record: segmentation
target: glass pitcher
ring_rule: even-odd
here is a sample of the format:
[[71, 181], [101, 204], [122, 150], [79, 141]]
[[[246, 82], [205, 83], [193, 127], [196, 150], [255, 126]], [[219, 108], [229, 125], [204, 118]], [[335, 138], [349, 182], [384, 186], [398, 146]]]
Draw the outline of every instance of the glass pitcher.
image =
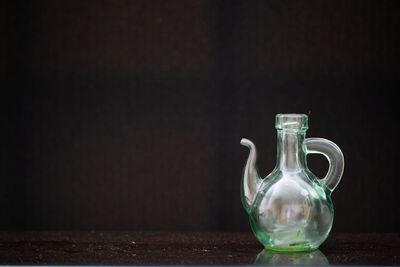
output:
[[[317, 249], [329, 234], [333, 223], [334, 211], [330, 195], [341, 179], [344, 168], [344, 160], [342, 152], [337, 145], [330, 141], [322, 138], [304, 138], [308, 127], [308, 116], [303, 114], [277, 114], [276, 118], [277, 140], [277, 163], [273, 171], [265, 178], [261, 179], [255, 166], [257, 154], [255, 145], [249, 140], [243, 138], [240, 143], [251, 150], [243, 174], [241, 188], [242, 203], [250, 218], [251, 227], [257, 239], [268, 249], [278, 251], [307, 251]], [[329, 168], [326, 176], [322, 179], [317, 178], [308, 168], [306, 158], [309, 153], [316, 153], [324, 155], [329, 160]]]

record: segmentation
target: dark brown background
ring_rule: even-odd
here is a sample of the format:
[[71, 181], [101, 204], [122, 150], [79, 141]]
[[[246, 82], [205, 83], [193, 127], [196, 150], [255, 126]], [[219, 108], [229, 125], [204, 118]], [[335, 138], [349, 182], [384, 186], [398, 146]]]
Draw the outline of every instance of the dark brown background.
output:
[[[398, 176], [398, 153], [399, 119], [392, 114], [398, 109], [395, 93], [400, 89], [399, 46], [399, 1], [79, 1], [14, 1], [2, 2], [1, 49], [2, 106], [0, 202], [0, 227], [4, 230], [134, 230], [249, 231], [247, 216], [241, 206], [239, 194], [241, 171], [247, 156], [247, 150], [238, 144], [241, 137], [251, 138], [259, 148], [259, 169], [264, 176], [274, 168], [276, 146], [274, 120], [275, 113], [296, 112], [310, 114], [310, 136], [327, 138], [337, 143], [344, 152], [346, 163], [344, 176], [333, 196], [335, 215], [334, 231], [399, 231]], [[309, 167], [322, 177], [328, 164], [321, 158], [313, 158]]]

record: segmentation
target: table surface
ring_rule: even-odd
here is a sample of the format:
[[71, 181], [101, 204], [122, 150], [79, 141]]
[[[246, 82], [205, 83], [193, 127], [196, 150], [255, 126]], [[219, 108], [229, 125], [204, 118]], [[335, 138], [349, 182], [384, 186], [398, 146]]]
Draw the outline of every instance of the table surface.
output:
[[0, 264], [161, 264], [282, 264], [289, 265], [302, 263], [311, 265], [324, 264], [336, 264], [357, 265], [361, 264], [376, 265], [400, 265], [400, 233], [332, 233], [319, 250], [309, 253], [274, 253], [264, 250], [251, 233], [225, 233], [217, 232], [213, 233], [167, 232], [0, 232]]

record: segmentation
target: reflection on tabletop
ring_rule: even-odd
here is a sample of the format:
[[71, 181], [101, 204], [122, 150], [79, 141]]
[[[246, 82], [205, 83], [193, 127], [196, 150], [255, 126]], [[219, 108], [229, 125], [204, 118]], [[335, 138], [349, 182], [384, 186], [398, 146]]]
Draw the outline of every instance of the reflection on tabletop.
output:
[[276, 252], [269, 250], [263, 249], [257, 256], [255, 259], [254, 264], [259, 265], [329, 265], [329, 261], [322, 252], [318, 249], [310, 252], [296, 252], [292, 253], [282, 252]]

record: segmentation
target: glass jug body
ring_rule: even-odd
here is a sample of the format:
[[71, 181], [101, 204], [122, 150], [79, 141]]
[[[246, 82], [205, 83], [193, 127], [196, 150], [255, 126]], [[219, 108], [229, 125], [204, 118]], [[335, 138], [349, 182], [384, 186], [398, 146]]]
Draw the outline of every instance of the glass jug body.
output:
[[[277, 138], [278, 142], [277, 151], [277, 163], [275, 168], [265, 179], [260, 179], [256, 170], [253, 170], [253, 175], [244, 175], [242, 187], [242, 197], [243, 203], [250, 216], [250, 223], [253, 231], [258, 240], [268, 249], [280, 251], [304, 251], [316, 249], [328, 236], [332, 226], [334, 213], [333, 205], [330, 196], [332, 191], [338, 182], [343, 171], [343, 156], [337, 146], [325, 139], [306, 139], [305, 135], [308, 127], [308, 116], [298, 114], [278, 114], [276, 118]], [[330, 169], [325, 179], [318, 179], [307, 167], [307, 153], [323, 153], [330, 162]], [[335, 158], [327, 152], [337, 153], [341, 154]], [[253, 194], [245, 193], [246, 189], [253, 190]], [[315, 146], [319, 149], [314, 151], [308, 148]], [[245, 168], [249, 167], [249, 161]], [[255, 184], [251, 189], [251, 183]], [[254, 165], [256, 155], [253, 159]]]

